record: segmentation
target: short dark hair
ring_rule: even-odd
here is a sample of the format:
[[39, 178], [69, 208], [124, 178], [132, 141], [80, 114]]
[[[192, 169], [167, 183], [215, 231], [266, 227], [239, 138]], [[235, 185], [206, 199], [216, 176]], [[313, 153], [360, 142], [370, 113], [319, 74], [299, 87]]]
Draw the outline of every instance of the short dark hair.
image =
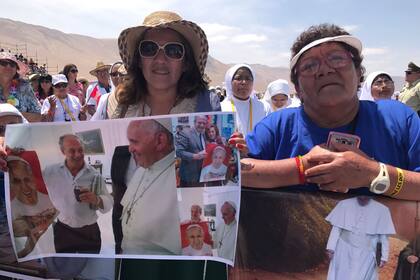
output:
[[[333, 37], [343, 35], [352, 35], [342, 28], [336, 25], [327, 23], [324, 23], [319, 25], [314, 25], [310, 27], [299, 35], [293, 44], [291, 48], [292, 58], [303, 48], [307, 45], [316, 40], [328, 37]], [[341, 42], [336, 42], [341, 44], [344, 48], [352, 54], [352, 59], [356, 69], [360, 68], [362, 77], [361, 76], [360, 84], [364, 79], [365, 69], [362, 65], [363, 57], [356, 48]], [[292, 69], [290, 69], [290, 79], [296, 87], [298, 84], [298, 75], [295, 70], [296, 66]]]
[[[127, 72], [127, 78], [117, 90], [116, 94], [119, 104], [126, 105], [132, 105], [144, 100], [147, 94], [147, 82], [144, 77], [142, 70], [139, 66], [140, 56], [139, 52], [135, 50], [131, 63], [128, 67]], [[204, 79], [199, 70], [195, 61], [193, 51], [189, 43], [181, 34], [174, 30], [180, 36], [182, 44], [184, 45], [185, 51], [184, 62], [186, 66], [186, 71], [182, 73], [177, 86], [177, 95], [182, 99], [187, 98], [191, 98], [208, 89], [208, 84]], [[137, 46], [144, 37], [147, 31], [138, 39]]]

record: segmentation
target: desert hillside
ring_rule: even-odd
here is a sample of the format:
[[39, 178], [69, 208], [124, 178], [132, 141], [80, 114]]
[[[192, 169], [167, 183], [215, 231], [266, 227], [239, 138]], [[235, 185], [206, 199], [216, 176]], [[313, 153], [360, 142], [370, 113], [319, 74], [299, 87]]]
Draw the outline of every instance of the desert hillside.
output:
[[[87, 36], [63, 33], [61, 31], [41, 26], [29, 24], [4, 18], [0, 18], [0, 48], [9, 49], [13, 52], [21, 53], [26, 56], [34, 59], [40, 65], [47, 63], [49, 72], [53, 74], [62, 69], [65, 64], [69, 63], [73, 63], [77, 65], [80, 72], [79, 76], [85, 77], [89, 79], [95, 79], [88, 72], [95, 67], [97, 61], [103, 61], [107, 63], [111, 63], [120, 60], [116, 39], [99, 39]], [[276, 79], [280, 78], [289, 80], [289, 69], [286, 67], [271, 67], [259, 64], [251, 64], [256, 73], [255, 85], [255, 89], [259, 91], [264, 91], [268, 83]], [[224, 80], [224, 74], [231, 64], [225, 64], [212, 57], [209, 57], [206, 69], [207, 74], [211, 80], [211, 85], [221, 85]], [[394, 77], [396, 84], [396, 90], [400, 89], [404, 81], [402, 77]]]

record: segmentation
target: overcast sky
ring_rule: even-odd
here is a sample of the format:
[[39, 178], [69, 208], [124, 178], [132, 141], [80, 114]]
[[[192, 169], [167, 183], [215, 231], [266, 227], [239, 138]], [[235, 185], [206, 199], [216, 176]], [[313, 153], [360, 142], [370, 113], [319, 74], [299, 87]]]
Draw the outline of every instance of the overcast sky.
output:
[[59, 30], [68, 33], [82, 34], [98, 38], [116, 38], [124, 28], [139, 25], [147, 14], [157, 10], [171, 10], [180, 14], [183, 18], [198, 23], [206, 32], [210, 47], [210, 55], [224, 63], [237, 63], [244, 62], [287, 67], [290, 56], [290, 47], [299, 33], [311, 25], [326, 22], [334, 23], [344, 27], [363, 41], [365, 59], [364, 64], [368, 71], [385, 70], [394, 75], [402, 75], [409, 61], [420, 62], [420, 0], [269, 0], [231, 1], [221, 0], [209, 1], [169, 0], [165, 1], [157, 0], [121, 0], [117, 1], [97, 0], [48, 1], [44, 0], [2, 0], [2, 9], [0, 9], [0, 17], [8, 18]]

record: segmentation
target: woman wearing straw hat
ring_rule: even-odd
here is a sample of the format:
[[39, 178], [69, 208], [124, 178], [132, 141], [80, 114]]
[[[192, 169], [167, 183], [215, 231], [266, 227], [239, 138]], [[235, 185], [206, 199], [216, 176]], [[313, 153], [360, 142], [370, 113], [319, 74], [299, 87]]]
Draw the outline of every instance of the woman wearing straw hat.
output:
[[[127, 79], [109, 96], [107, 114], [112, 118], [198, 112], [220, 111], [219, 97], [208, 92], [208, 86], [203, 77], [208, 54], [208, 43], [204, 31], [195, 23], [184, 20], [176, 13], [165, 11], [159, 11], [146, 16], [142, 25], [126, 29], [121, 32], [118, 41], [119, 49], [122, 60], [127, 70]], [[192, 261], [134, 260], [126, 259], [121, 262], [120, 279], [136, 279], [140, 277], [147, 279], [227, 279], [227, 272], [225, 264], [208, 261]], [[117, 207], [121, 201], [113, 200]]]

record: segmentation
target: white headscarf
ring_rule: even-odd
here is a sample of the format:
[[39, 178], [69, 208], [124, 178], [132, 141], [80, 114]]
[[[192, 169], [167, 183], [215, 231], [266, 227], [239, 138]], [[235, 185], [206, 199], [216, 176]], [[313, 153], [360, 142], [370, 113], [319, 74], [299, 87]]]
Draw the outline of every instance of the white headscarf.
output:
[[[285, 108], [291, 104], [290, 91], [289, 85], [287, 81], [283, 79], [279, 79], [269, 83], [269, 84], [264, 95], [264, 99], [266, 102], [270, 104], [271, 109], [274, 111]], [[278, 94], [282, 94], [287, 96], [288, 100], [286, 104], [281, 108], [276, 108], [272, 103], [272, 97], [278, 95]]]
[[[226, 92], [226, 96], [228, 100], [231, 100], [233, 96], [232, 84], [232, 80], [234, 75], [240, 67], [241, 68], [247, 68], [251, 73], [253, 78], [253, 82], [255, 85], [255, 74], [253, 70], [249, 65], [245, 64], [237, 64], [228, 69], [225, 75], [225, 82]], [[255, 96], [254, 90], [253, 89], [250, 98], [251, 96], [251, 98]]]
[[367, 77], [361, 89], [361, 93], [359, 97], [360, 100], [364, 100], [375, 101], [372, 95], [371, 90], [372, 84], [375, 78], [380, 75], [386, 75], [390, 77], [392, 76], [389, 73], [381, 71], [376, 71], [371, 73], [367, 76]]

